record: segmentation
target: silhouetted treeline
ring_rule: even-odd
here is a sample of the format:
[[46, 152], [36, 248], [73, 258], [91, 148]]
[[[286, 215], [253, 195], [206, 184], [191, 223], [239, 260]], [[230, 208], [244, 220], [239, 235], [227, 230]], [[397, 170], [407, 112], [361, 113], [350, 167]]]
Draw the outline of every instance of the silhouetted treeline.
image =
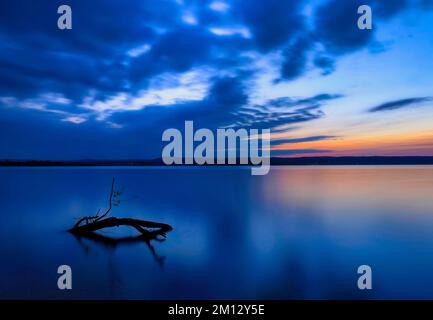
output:
[[[433, 165], [433, 156], [367, 156], [363, 157], [305, 157], [293, 158], [271, 157], [271, 165], [277, 166], [280, 165]], [[11, 166], [36, 167], [51, 166], [166, 166], [161, 159], [150, 159], [146, 160], [79, 160], [67, 161], [35, 160], [0, 160], [0, 166], [6, 167]], [[235, 165], [239, 165], [240, 161], [238, 160]], [[195, 164], [191, 166], [199, 166]]]

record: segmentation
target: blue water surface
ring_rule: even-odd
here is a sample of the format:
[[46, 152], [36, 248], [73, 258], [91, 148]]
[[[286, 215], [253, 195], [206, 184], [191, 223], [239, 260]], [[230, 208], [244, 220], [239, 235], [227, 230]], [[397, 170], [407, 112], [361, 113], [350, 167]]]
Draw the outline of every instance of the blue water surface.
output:
[[[80, 168], [0, 168], [0, 298], [5, 299], [179, 299], [368, 299], [433, 298], [433, 166], [334, 166], [330, 167], [273, 167], [267, 176], [252, 176], [249, 168], [219, 167], [187, 168], [130, 167]], [[107, 208], [112, 177], [116, 178], [116, 189], [123, 191], [120, 205], [112, 210], [111, 216], [136, 218], [168, 223], [174, 228], [163, 242], [108, 243], [86, 238], [78, 238], [66, 231], [81, 216], [95, 214], [98, 208]], [[73, 290], [59, 290], [57, 286], [57, 267], [65, 264], [72, 267]], [[372, 268], [373, 290], [358, 290], [358, 266], [366, 264]], [[103, 236], [115, 238], [137, 234], [125, 226], [101, 231]]]

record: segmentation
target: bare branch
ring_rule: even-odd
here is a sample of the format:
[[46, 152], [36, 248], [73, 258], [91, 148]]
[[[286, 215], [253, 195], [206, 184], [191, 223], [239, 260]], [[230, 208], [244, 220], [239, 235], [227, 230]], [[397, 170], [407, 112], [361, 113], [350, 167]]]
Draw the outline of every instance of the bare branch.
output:
[[75, 234], [88, 234], [104, 228], [123, 225], [130, 226], [134, 228], [141, 233], [142, 236], [151, 239], [158, 239], [158, 237], [166, 238], [166, 233], [172, 230], [171, 226], [167, 224], [128, 218], [117, 218], [113, 217], [105, 218], [111, 210], [113, 205], [116, 206], [120, 204], [120, 200], [118, 198], [122, 192], [118, 191], [114, 191], [115, 180], [113, 176], [109, 199], [109, 206], [104, 214], [100, 215], [100, 208], [94, 216], [87, 216], [80, 218], [69, 231]]
[[110, 211], [112, 207], [112, 201], [114, 189], [115, 178], [113, 176], [112, 182], [110, 194], [109, 199], [109, 207], [105, 213], [101, 216], [95, 219], [95, 222], [100, 220], [106, 216], [107, 216]]

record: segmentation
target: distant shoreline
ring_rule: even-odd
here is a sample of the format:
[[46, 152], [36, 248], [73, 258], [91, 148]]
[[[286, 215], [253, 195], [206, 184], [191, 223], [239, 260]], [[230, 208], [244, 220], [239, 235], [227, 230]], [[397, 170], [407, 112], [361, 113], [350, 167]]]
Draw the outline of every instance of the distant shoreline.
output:
[[[274, 166], [288, 165], [292, 166], [309, 165], [329, 166], [330, 165], [433, 165], [433, 156], [367, 156], [363, 157], [310, 157], [288, 158], [275, 157], [271, 158], [271, 165]], [[69, 161], [33, 160], [20, 160], [11, 159], [7, 160], [0, 160], [0, 167], [90, 167], [132, 166], [166, 166], [161, 159], [137, 160], [73, 160]], [[214, 165], [199, 165], [195, 164], [191, 165], [172, 165], [176, 166], [242, 166], [237, 159], [236, 164]]]

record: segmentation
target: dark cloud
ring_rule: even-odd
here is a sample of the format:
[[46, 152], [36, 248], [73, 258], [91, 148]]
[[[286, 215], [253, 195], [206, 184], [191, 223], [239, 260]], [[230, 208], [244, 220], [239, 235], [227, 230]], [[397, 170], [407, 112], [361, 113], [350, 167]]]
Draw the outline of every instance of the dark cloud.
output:
[[318, 119], [324, 116], [325, 114], [321, 108], [327, 101], [339, 98], [341, 95], [331, 94], [320, 94], [308, 98], [296, 99], [288, 97], [283, 97], [269, 100], [265, 103], [261, 105], [246, 106], [239, 108], [235, 115], [235, 125], [239, 127], [270, 128], [274, 129], [284, 125], [291, 125], [296, 123], [300, 123]]
[[[249, 128], [279, 130], [279, 126], [289, 126], [299, 123], [303, 123], [323, 117], [324, 113], [321, 109], [327, 101], [337, 99], [341, 95], [331, 94], [321, 94], [307, 98], [297, 99], [286, 97], [268, 100], [263, 105], [250, 105], [247, 93], [250, 90], [246, 81], [249, 77], [226, 77], [217, 79], [210, 89], [207, 97], [201, 101], [163, 107], [159, 106], [147, 107], [143, 110], [114, 114], [111, 119], [115, 122], [123, 125], [127, 128], [139, 128], [143, 130], [158, 131], [159, 135], [165, 128], [183, 128], [185, 120], [193, 120], [197, 126], [215, 129], [220, 127]], [[282, 131], [289, 131], [291, 128], [286, 128]]]
[[[357, 30], [357, 5], [371, 4], [376, 16], [374, 28], [382, 21], [394, 16], [409, 5], [405, 0], [326, 1], [308, 16], [303, 14], [307, 1], [279, 0], [236, 0], [228, 1], [230, 7], [225, 14], [211, 10], [207, 0], [184, 0], [184, 6], [172, 0], [131, 0], [126, 3], [118, 0], [67, 1], [73, 10], [73, 29], [65, 31], [57, 30], [57, 7], [65, 3], [57, 0], [2, 0], [0, 4], [0, 98], [13, 97], [15, 102], [0, 105], [1, 124], [0, 133], [11, 138], [0, 143], [1, 155], [46, 155], [50, 157], [84, 157], [88, 154], [103, 157], [113, 153], [120, 157], [150, 157], [159, 153], [161, 131], [168, 127], [181, 127], [185, 120], [194, 120], [198, 125], [209, 128], [242, 126], [287, 131], [294, 125], [324, 117], [323, 104], [341, 96], [326, 94], [301, 99], [286, 97], [270, 100], [260, 105], [252, 105], [249, 98], [255, 88], [250, 84], [258, 74], [251, 53], [258, 55], [268, 53], [281, 54], [279, 81], [290, 81], [303, 76], [311, 65], [321, 69], [324, 75], [332, 72], [340, 55], [371, 45], [374, 39], [374, 31]], [[133, 111], [120, 109], [108, 114], [104, 121], [97, 121], [97, 111], [79, 108], [85, 98], [93, 97], [96, 102], [105, 102], [122, 93], [134, 98], [142, 90], [147, 90], [155, 77], [180, 73], [192, 70], [212, 70], [209, 92], [202, 101], [179, 102], [170, 106], [143, 105], [141, 110]], [[48, 93], [56, 93], [68, 98], [72, 103], [58, 105], [51, 101], [45, 101], [43, 112], [22, 108], [23, 101], [36, 101]], [[240, 27], [249, 31], [250, 37], [241, 34], [215, 35], [209, 28], [229, 28]], [[78, 125], [61, 120], [70, 115], [80, 115], [86, 112], [87, 121]], [[196, 16], [198, 24], [190, 26], [181, 19], [186, 9]], [[121, 129], [109, 129], [108, 122], [124, 125]], [[376, 111], [400, 107], [392, 103]], [[144, 45], [148, 46], [146, 50], [139, 51]]]
[[45, 51], [66, 51], [87, 54], [92, 53], [92, 58], [96, 53], [105, 56], [115, 52], [121, 52], [130, 46], [154, 39], [156, 34], [154, 29], [159, 26], [172, 27], [176, 25], [180, 7], [173, 1], [167, 0], [160, 0], [157, 7], [152, 0], [130, 1], [126, 4], [115, 0], [99, 0], [87, 1], [71, 0], [66, 3], [72, 7], [73, 17], [73, 29], [66, 31], [58, 30], [57, 25], [57, 8], [65, 2], [54, 0], [40, 0], [36, 2], [29, 0], [5, 0], [0, 3], [0, 30], [7, 34], [13, 34], [13, 38], [22, 43], [26, 43]]
[[[72, 0], [67, 3], [72, 7], [73, 19], [73, 29], [65, 31], [57, 29], [57, 7], [64, 2], [45, 0], [36, 1], [25, 0], [11, 1], [7, 0], [0, 3], [0, 49], [0, 94], [29, 96], [46, 91], [60, 92], [78, 101], [92, 89], [109, 95], [125, 89], [128, 73], [124, 64], [128, 50], [144, 43], [154, 41], [157, 35], [154, 29], [158, 26], [175, 27], [178, 7], [173, 1], [161, 0], [156, 7], [152, 1], [131, 1], [126, 4], [113, 0], [78, 1]], [[171, 12], [170, 16], [162, 13]]]
[[[374, 38], [375, 33], [381, 21], [391, 18], [406, 8], [410, 3], [406, 0], [347, 0], [343, 1], [335, 0], [327, 1], [317, 9], [315, 13], [314, 24], [315, 25], [314, 34], [318, 41], [320, 41], [331, 54], [340, 54], [354, 51], [360, 49], [369, 45]], [[360, 16], [357, 12], [359, 6], [368, 5], [372, 8], [373, 22], [373, 28], [370, 30], [360, 30], [357, 25], [357, 21]]]
[[254, 41], [259, 49], [265, 51], [277, 48], [282, 46], [304, 29], [304, 19], [301, 13], [303, 6], [303, 1], [281, 0], [252, 1], [237, 0], [233, 2], [233, 9], [235, 16], [239, 16], [252, 32]]
[[227, 77], [223, 78], [219, 78], [214, 82], [209, 94], [207, 101], [210, 106], [214, 106], [218, 108], [229, 108], [229, 109], [242, 106], [248, 103], [248, 98], [246, 85], [243, 81], [243, 77]]
[[[130, 0], [127, 5], [116, 0], [68, 1], [73, 10], [73, 29], [66, 31], [57, 30], [57, 7], [63, 2], [47, 0], [5, 0], [0, 3], [0, 94], [29, 97], [48, 91], [61, 93], [78, 103], [92, 91], [103, 99], [125, 91], [133, 93], [146, 87], [152, 77], [164, 73], [184, 72], [196, 67], [210, 66], [235, 72], [240, 68], [250, 68], [251, 60], [241, 53], [248, 51], [268, 52], [274, 50], [282, 50], [281, 80], [293, 80], [305, 74], [310, 52], [315, 50], [315, 43], [324, 44], [328, 51], [314, 60], [313, 64], [322, 69], [325, 75], [334, 70], [334, 53], [355, 50], [367, 45], [373, 37], [372, 32], [356, 29], [357, 7], [365, 1], [343, 1], [333, 0], [325, 2], [313, 14], [315, 28], [310, 30], [303, 12], [305, 2], [288, 0], [248, 1], [235, 0], [229, 1], [230, 9], [225, 13], [218, 13], [209, 8], [210, 1], [184, 1], [185, 5], [181, 6], [172, 0], [159, 0], [157, 5], [151, 0]], [[390, 18], [408, 5], [406, 0], [369, 0], [379, 19]], [[249, 39], [239, 36], [217, 36], [209, 31], [210, 27], [230, 28], [234, 26], [244, 26], [252, 33]], [[188, 26], [181, 20], [185, 9], [197, 15], [198, 25]], [[129, 57], [128, 52], [145, 44], [149, 45], [150, 51], [135, 57]]]
[[234, 124], [236, 127], [257, 128], [261, 129], [264, 128], [275, 128], [279, 126], [305, 122], [321, 118], [325, 115], [324, 112], [317, 107], [313, 106], [301, 107], [293, 109], [286, 109], [274, 110], [268, 105], [256, 105], [256, 106], [240, 108], [238, 112], [235, 115]]
[[[379, 53], [385, 51], [385, 45], [384, 45], [375, 40], [375, 33], [382, 21], [393, 17], [403, 10], [409, 7], [411, 1], [407, 0], [330, 0], [325, 1], [314, 10], [313, 17], [313, 29], [306, 28], [304, 24], [299, 24], [297, 31], [290, 34], [293, 36], [285, 40], [288, 44], [283, 52], [283, 62], [281, 68], [281, 78], [277, 80], [284, 80], [288, 81], [293, 80], [304, 74], [307, 69], [310, 54], [317, 53], [312, 62], [313, 65], [321, 69], [323, 75], [327, 75], [331, 73], [335, 70], [335, 61], [340, 55], [358, 50], [367, 47], [371, 47], [370, 53]], [[357, 9], [362, 5], [368, 5], [372, 8], [374, 25], [372, 30], [359, 30], [357, 22], [360, 16]], [[325, 51], [320, 53], [315, 52], [317, 47], [323, 47]], [[297, 38], [292, 35], [299, 36]]]
[[335, 136], [323, 135], [319, 135], [317, 136], [312, 136], [299, 138], [285, 139], [272, 140], [270, 145], [272, 145], [293, 144], [307, 142], [312, 142], [317, 141], [328, 140], [338, 138]]
[[313, 62], [315, 66], [322, 70], [322, 75], [328, 75], [335, 71], [335, 59], [334, 59], [329, 56], [323, 55], [320, 55], [316, 56]]
[[291, 149], [289, 150], [271, 150], [271, 157], [274, 156], [288, 156], [299, 155], [308, 154], [327, 153], [332, 152], [332, 150], [318, 149]]
[[373, 31], [367, 30], [362, 30], [358, 29], [357, 22], [359, 15], [356, 11], [360, 5], [367, 4], [366, 1], [356, 0], [347, 0], [343, 1], [335, 0], [325, 2], [322, 6], [320, 6], [315, 13], [315, 34], [319, 41], [321, 41], [329, 51], [335, 54], [355, 50], [366, 46], [371, 39], [373, 39]]
[[185, 120], [193, 120], [196, 127], [204, 127], [213, 129], [230, 123], [234, 120], [232, 111], [247, 102], [247, 86], [244, 82], [247, 77], [224, 77], [215, 79], [207, 97], [199, 102], [193, 102], [168, 106], [149, 106], [142, 110], [119, 113], [114, 114], [110, 120], [125, 126], [119, 129], [109, 128], [105, 123], [91, 120], [78, 125], [71, 123], [59, 121], [56, 114], [44, 113], [34, 110], [27, 110], [20, 108], [0, 108], [0, 135], [10, 137], [10, 139], [0, 139], [0, 158], [73, 159], [93, 158], [100, 159], [124, 159], [155, 158], [160, 156], [163, 145], [161, 141], [162, 132], [168, 128], [178, 128], [183, 130]]
[[182, 72], [187, 71], [193, 67], [209, 63], [211, 59], [210, 55], [213, 44], [214, 38], [210, 32], [197, 27], [183, 27], [176, 30], [172, 31], [160, 36], [158, 40], [153, 46], [149, 53], [137, 58], [132, 61], [132, 74], [134, 80], [147, 79], [152, 76], [165, 72]]
[[246, 83], [247, 76], [238, 76], [236, 77], [225, 77], [215, 78], [211, 87], [206, 97], [201, 101], [181, 103], [170, 106], [149, 106], [141, 110], [119, 113], [112, 116], [112, 120], [128, 127], [133, 127], [148, 128], [154, 130], [163, 130], [167, 128], [183, 128], [185, 120], [192, 120], [198, 125], [209, 128], [215, 128], [228, 125], [234, 121], [233, 113], [248, 102], [248, 86]]
[[307, 38], [303, 37], [298, 39], [297, 39], [289, 46], [284, 50], [283, 55], [284, 60], [281, 67], [281, 78], [285, 80], [292, 80], [297, 78], [303, 74], [305, 70], [307, 62], [307, 55], [309, 50], [312, 46], [312, 42]]
[[343, 97], [343, 95], [339, 94], [331, 94], [323, 93], [325, 94], [320, 94], [307, 98], [301, 99], [297, 102], [304, 104], [315, 104], [325, 102], [325, 101], [337, 99]]
[[266, 103], [268, 106], [286, 108], [302, 106], [307, 106], [312, 107], [310, 106], [318, 107], [323, 103], [330, 100], [334, 100], [342, 97], [342, 94], [334, 94], [322, 93], [324, 94], [313, 95], [315, 96], [304, 98], [296, 99], [289, 97], [282, 97], [269, 100]]
[[407, 107], [427, 102], [432, 101], [433, 101], [433, 97], [413, 97], [415, 98], [410, 98], [402, 99], [394, 101], [387, 102], [371, 108], [370, 107], [369, 112], [376, 112], [393, 110]]

